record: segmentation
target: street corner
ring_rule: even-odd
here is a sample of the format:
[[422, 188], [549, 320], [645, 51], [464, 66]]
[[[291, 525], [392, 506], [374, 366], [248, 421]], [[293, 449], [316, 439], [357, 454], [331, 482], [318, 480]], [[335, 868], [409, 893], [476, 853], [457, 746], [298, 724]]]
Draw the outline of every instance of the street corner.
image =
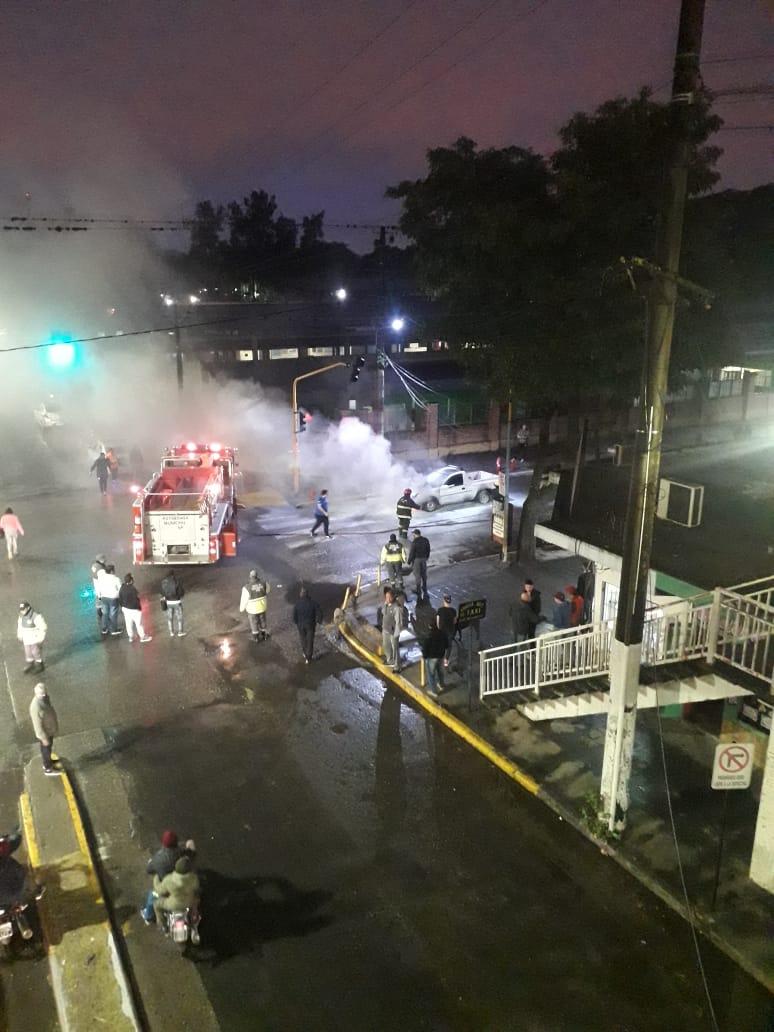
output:
[[42, 926], [47, 944], [52, 988], [61, 1027], [77, 1031], [95, 1028], [95, 1023], [121, 1032], [140, 1028], [130, 985], [131, 981], [121, 959], [122, 953], [116, 941], [109, 911], [103, 896], [95, 863], [68, 774], [55, 778], [45, 776], [36, 757], [27, 764], [21, 814], [31, 863], [36, 877], [45, 887], [46, 893], [39, 906]]

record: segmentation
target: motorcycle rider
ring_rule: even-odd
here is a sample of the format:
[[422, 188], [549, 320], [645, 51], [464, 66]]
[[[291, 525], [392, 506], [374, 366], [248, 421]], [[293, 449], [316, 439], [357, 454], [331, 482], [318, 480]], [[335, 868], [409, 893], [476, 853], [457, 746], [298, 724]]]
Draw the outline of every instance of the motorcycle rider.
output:
[[412, 517], [413, 510], [419, 510], [421, 506], [411, 497], [412, 493], [412, 488], [405, 488], [396, 505], [396, 512], [399, 528], [399, 535], [404, 542], [408, 537], [408, 533]]
[[398, 541], [394, 533], [390, 535], [388, 542], [382, 548], [380, 556], [380, 565], [386, 566], [388, 573], [388, 580], [393, 589], [403, 590], [403, 565], [408, 561], [404, 544]]
[[195, 855], [195, 845], [193, 840], [188, 840], [182, 848], [179, 844], [177, 833], [172, 830], [165, 830], [161, 837], [161, 846], [154, 854], [148, 862], [146, 868], [146, 873], [153, 876], [153, 885], [147, 895], [144, 905], [139, 911], [146, 925], [152, 922], [154, 914], [154, 896], [162, 880], [174, 870], [176, 862], [185, 855], [191, 860]]
[[261, 578], [256, 570], [250, 570], [248, 581], [243, 587], [240, 602], [240, 612], [246, 612], [253, 641], [266, 640], [269, 636], [266, 623], [267, 597], [270, 591], [269, 582]]
[[200, 941], [198, 926], [200, 919], [199, 906], [201, 891], [199, 878], [194, 870], [191, 858], [184, 855], [177, 860], [173, 870], [161, 880], [155, 893], [154, 910], [158, 925], [164, 930], [164, 914], [189, 910], [191, 942], [196, 946]]

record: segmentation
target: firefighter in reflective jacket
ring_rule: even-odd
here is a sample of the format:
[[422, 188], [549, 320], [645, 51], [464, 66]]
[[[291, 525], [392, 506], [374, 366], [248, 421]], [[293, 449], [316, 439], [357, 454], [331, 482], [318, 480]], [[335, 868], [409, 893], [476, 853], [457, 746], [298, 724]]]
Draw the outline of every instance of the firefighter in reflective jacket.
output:
[[408, 536], [408, 532], [412, 517], [412, 510], [419, 510], [420, 506], [411, 496], [412, 493], [411, 488], [406, 488], [397, 503], [396, 508], [399, 530], [399, 534], [402, 540], [407, 540]]
[[404, 545], [398, 541], [395, 534], [391, 534], [389, 540], [382, 548], [380, 558], [380, 564], [386, 566], [389, 583], [396, 590], [403, 590], [403, 565], [408, 561]]
[[266, 623], [267, 598], [270, 590], [269, 582], [263, 580], [255, 570], [250, 570], [248, 584], [243, 586], [240, 603], [240, 612], [247, 612], [251, 635], [254, 641], [266, 640], [269, 636]]

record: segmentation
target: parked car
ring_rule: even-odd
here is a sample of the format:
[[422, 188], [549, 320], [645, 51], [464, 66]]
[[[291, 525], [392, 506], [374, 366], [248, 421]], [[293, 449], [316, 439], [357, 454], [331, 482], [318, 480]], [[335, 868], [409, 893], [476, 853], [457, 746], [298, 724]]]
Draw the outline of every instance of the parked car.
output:
[[498, 478], [496, 474], [481, 470], [472, 472], [463, 470], [455, 466], [445, 466], [429, 475], [415, 493], [415, 499], [422, 508], [430, 512], [435, 511], [439, 506], [463, 502], [476, 502], [483, 504], [488, 503], [498, 487]]

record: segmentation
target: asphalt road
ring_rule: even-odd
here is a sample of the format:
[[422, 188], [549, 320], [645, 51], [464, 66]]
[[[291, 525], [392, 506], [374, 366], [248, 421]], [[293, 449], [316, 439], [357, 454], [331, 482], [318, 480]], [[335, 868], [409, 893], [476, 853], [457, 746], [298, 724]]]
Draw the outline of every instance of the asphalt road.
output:
[[[288, 608], [300, 580], [307, 582], [329, 616], [353, 575], [370, 572], [391, 518], [364, 505], [334, 506], [333, 540], [311, 541], [309, 512], [289, 507], [245, 512], [240, 557], [221, 566], [184, 571], [188, 638], [169, 640], [155, 597], [161, 571], [144, 568], [134, 573], [149, 602], [149, 645], [99, 637], [94, 623], [88, 568], [94, 553], [105, 550], [123, 573], [130, 568], [128, 502], [122, 495], [101, 501], [94, 490], [11, 499], [27, 530], [19, 563], [0, 563], [0, 628], [9, 678], [1, 733], [7, 770], [16, 767], [33, 742], [25, 713], [31, 690], [14, 637], [17, 602], [27, 596], [49, 620], [46, 680], [63, 725], [59, 751], [71, 760], [105, 859], [114, 906], [125, 926], [132, 956], [154, 958], [136, 969], [141, 988], [154, 1001], [184, 981], [193, 995], [201, 989], [223, 1029], [579, 1030], [712, 1029], [687, 925], [529, 795], [502, 781], [490, 766], [401, 700], [334, 643], [320, 635], [316, 662], [304, 667]], [[193, 962], [183, 961], [138, 920], [135, 904], [145, 883], [140, 858], [152, 849], [162, 828], [171, 826], [196, 839], [205, 883], [203, 945]], [[763, 1031], [764, 994], [728, 960], [703, 943], [703, 958], [720, 1028]], [[421, 518], [433, 540], [437, 566], [489, 551], [485, 512], [470, 507]], [[237, 610], [240, 584], [253, 564], [265, 571], [272, 584], [269, 643], [252, 645]], [[14, 777], [1, 783], [6, 795], [16, 791]], [[17, 992], [3, 971], [3, 992]]]

